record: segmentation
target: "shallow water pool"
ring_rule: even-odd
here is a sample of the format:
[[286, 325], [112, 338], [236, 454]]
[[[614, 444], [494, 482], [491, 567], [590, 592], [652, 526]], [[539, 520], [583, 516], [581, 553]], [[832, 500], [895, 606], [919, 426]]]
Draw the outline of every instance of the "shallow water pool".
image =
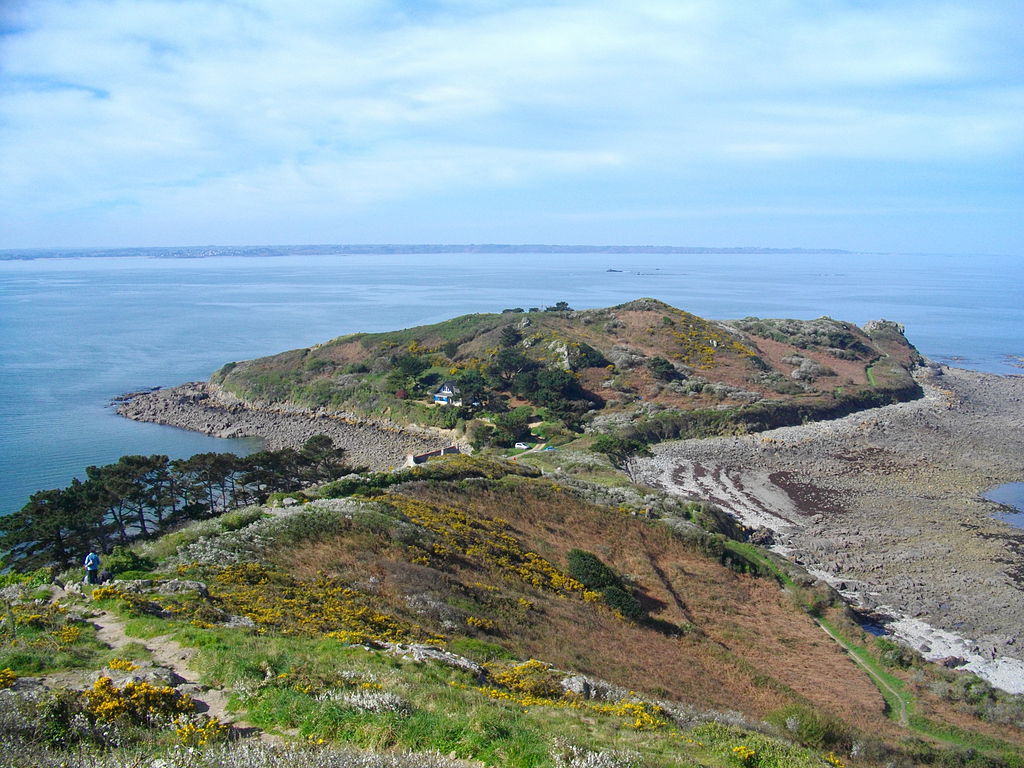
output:
[[996, 502], [1004, 506], [1006, 510], [996, 514], [998, 518], [1007, 522], [1016, 527], [1024, 529], [1024, 482], [1014, 482], [998, 486], [983, 494], [983, 498]]

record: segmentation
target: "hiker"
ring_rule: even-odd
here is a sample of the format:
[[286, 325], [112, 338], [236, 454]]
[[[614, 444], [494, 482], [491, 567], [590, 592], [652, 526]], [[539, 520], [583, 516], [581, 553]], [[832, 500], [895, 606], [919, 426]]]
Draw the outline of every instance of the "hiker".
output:
[[84, 560], [84, 566], [86, 573], [86, 583], [91, 584], [99, 584], [99, 579], [100, 557], [94, 551], [90, 551]]

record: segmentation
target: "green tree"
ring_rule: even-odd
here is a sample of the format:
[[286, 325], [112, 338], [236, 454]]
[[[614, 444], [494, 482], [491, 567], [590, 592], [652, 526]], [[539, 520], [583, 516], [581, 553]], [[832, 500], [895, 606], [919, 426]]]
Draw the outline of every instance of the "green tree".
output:
[[392, 366], [404, 376], [414, 378], [418, 376], [430, 367], [429, 361], [418, 355], [411, 353], [406, 353], [392, 358]]
[[352, 468], [346, 461], [346, 448], [335, 446], [331, 437], [323, 434], [311, 436], [303, 445], [298, 452], [298, 458], [302, 465], [304, 479], [312, 483], [325, 482], [349, 473]]
[[636, 439], [625, 438], [610, 434], [600, 434], [591, 445], [591, 450], [605, 454], [616, 468], [624, 469], [629, 459], [633, 456], [651, 456], [649, 449], [645, 443]]
[[507, 325], [502, 328], [499, 337], [499, 342], [500, 346], [505, 348], [514, 347], [522, 338], [520, 333], [511, 325]]
[[530, 435], [529, 423], [532, 418], [532, 409], [525, 405], [508, 412], [494, 416], [495, 429], [491, 437], [491, 442], [496, 445], [509, 446], [518, 441], [526, 439]]
[[177, 460], [171, 464], [184, 480], [184, 494], [188, 505], [190, 517], [201, 517], [229, 509], [234, 505], [236, 494], [236, 482], [244, 464], [235, 454], [210, 452], [194, 455], [186, 460]]
[[245, 500], [253, 502], [263, 502], [271, 493], [292, 490], [300, 485], [302, 474], [300, 470], [301, 463], [297, 450], [286, 448], [275, 451], [262, 451], [251, 454], [241, 459], [239, 480], [245, 492]]
[[462, 372], [455, 380], [456, 385], [458, 388], [464, 405], [470, 406], [475, 402], [484, 402], [486, 399], [486, 381], [483, 375], [477, 369], [469, 369]]
[[497, 386], [506, 388], [516, 376], [524, 372], [533, 370], [538, 366], [535, 362], [516, 349], [506, 348], [500, 350], [487, 368], [486, 373], [489, 380]]
[[31, 495], [28, 502], [18, 511], [0, 518], [0, 547], [9, 553], [7, 561], [15, 570], [26, 571], [49, 565], [64, 567], [76, 564], [91, 548], [101, 546], [105, 533], [102, 510], [93, 503], [85, 483], [76, 479], [65, 489], [41, 490]]

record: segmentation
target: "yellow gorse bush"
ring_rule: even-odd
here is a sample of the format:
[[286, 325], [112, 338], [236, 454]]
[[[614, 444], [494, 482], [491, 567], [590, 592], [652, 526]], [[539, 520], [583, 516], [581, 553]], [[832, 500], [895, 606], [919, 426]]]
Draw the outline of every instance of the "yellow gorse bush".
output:
[[254, 563], [243, 563], [222, 568], [214, 574], [214, 588], [210, 593], [226, 610], [246, 616], [256, 624], [259, 631], [271, 630], [288, 635], [325, 635], [347, 643], [424, 641], [437, 643], [441, 638], [373, 608], [367, 596], [329, 577], [321, 575], [310, 581], [299, 580], [285, 573]]
[[492, 631], [495, 627], [495, 623], [489, 619], [470, 615], [466, 619], [466, 623], [468, 626], [486, 631]]
[[[672, 725], [666, 714], [660, 706], [640, 700], [633, 694], [614, 702], [587, 701], [572, 693], [564, 692], [559, 683], [560, 676], [544, 662], [532, 659], [519, 665], [505, 666], [495, 663], [486, 665], [489, 676], [495, 685], [475, 687], [477, 691], [495, 700], [511, 702], [525, 708], [534, 707], [552, 707], [579, 710], [611, 715], [623, 719], [628, 726], [636, 730], [656, 730]], [[470, 688], [456, 683], [449, 683], [454, 687]]]
[[432, 504], [393, 493], [381, 501], [401, 513], [407, 518], [437, 535], [441, 541], [428, 545], [427, 551], [415, 556], [413, 561], [444, 561], [455, 555], [493, 568], [507, 576], [522, 580], [536, 588], [565, 595], [575, 594], [588, 599], [583, 585], [534, 552], [524, 550], [519, 541], [509, 532], [511, 528], [507, 522], [499, 518], [491, 520], [474, 517], [457, 508]]
[[756, 751], [744, 745], [740, 745], [732, 748], [732, 754], [739, 760], [742, 765], [747, 766], [751, 766], [755, 765], [756, 758], [757, 754]]
[[170, 686], [159, 687], [143, 682], [128, 682], [121, 688], [116, 687], [110, 677], [102, 676], [96, 680], [92, 688], [84, 692], [87, 711], [100, 721], [113, 721], [123, 718], [139, 724], [148, 725], [156, 719], [188, 713], [194, 711], [194, 703], [188, 695], [180, 693]]
[[66, 625], [57, 629], [53, 634], [54, 638], [61, 644], [66, 645], [70, 645], [75, 643], [81, 638], [81, 628], [74, 625]]
[[597, 711], [615, 715], [624, 718], [630, 726], [636, 730], [656, 730], [669, 725], [669, 721], [665, 716], [664, 710], [657, 705], [633, 699], [623, 699], [610, 704], [590, 703], [589, 708]]
[[671, 313], [674, 319], [670, 332], [679, 346], [679, 351], [672, 356], [687, 365], [702, 369], [713, 368], [716, 362], [716, 351], [723, 349], [729, 349], [743, 355], [752, 356], [754, 352], [712, 323], [704, 319], [681, 310], [673, 309]]
[[130, 660], [118, 657], [110, 660], [106, 666], [110, 669], [130, 672], [139, 669], [139, 666], [135, 664]]
[[491, 679], [498, 684], [516, 693], [539, 697], [556, 698], [562, 696], [562, 689], [558, 681], [559, 679], [544, 662], [534, 659], [509, 667], [504, 667], [497, 664], [488, 664], [487, 668]]
[[10, 688], [18, 678], [17, 674], [11, 668], [0, 669], [0, 689]]
[[91, 593], [92, 599], [97, 601], [107, 599], [121, 599], [127, 594], [117, 587], [110, 585], [95, 587]]
[[[0, 641], [9, 647], [20, 645], [52, 645], [52, 640], [62, 645], [71, 645], [80, 639], [82, 630], [80, 625], [70, 622], [65, 607], [58, 603], [51, 604], [19, 604], [11, 606], [4, 617], [0, 617], [0, 624], [8, 626], [7, 634], [0, 629], [0, 635], [6, 634]], [[49, 637], [37, 633], [32, 630], [39, 630], [48, 633]], [[12, 626], [19, 629], [14, 632], [9, 631]]]
[[176, 735], [181, 744], [191, 747], [203, 747], [226, 738], [229, 728], [216, 717], [208, 717], [204, 723], [200, 725], [184, 718], [179, 718], [174, 721]]

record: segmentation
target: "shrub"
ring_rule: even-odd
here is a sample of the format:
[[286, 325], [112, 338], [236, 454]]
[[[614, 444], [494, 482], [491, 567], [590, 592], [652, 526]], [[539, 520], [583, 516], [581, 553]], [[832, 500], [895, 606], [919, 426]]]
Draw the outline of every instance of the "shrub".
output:
[[619, 575], [594, 554], [583, 550], [573, 549], [568, 553], [568, 569], [570, 576], [583, 584], [586, 589], [601, 593], [607, 605], [627, 619], [636, 620], [642, 617], [644, 612], [642, 606], [629, 592]]
[[232, 531], [241, 529], [255, 521], [269, 516], [258, 506], [248, 506], [227, 512], [220, 516], [218, 519], [224, 531]]
[[673, 364], [663, 357], [657, 356], [648, 360], [647, 367], [655, 378], [661, 381], [671, 381], [679, 378], [679, 373]]
[[913, 651], [909, 648], [884, 637], [878, 637], [875, 642], [881, 663], [888, 667], [892, 667], [907, 668], [913, 665], [916, 659]]
[[828, 749], [848, 750], [853, 742], [848, 726], [836, 717], [797, 704], [793, 704], [769, 715], [768, 720], [802, 745], [819, 750]]
[[636, 599], [622, 588], [617, 586], [610, 586], [604, 588], [601, 593], [606, 603], [614, 610], [620, 613], [626, 618], [632, 620], [637, 620], [642, 617], [644, 612], [642, 606]]
[[514, 692], [542, 698], [559, 698], [563, 692], [559, 682], [560, 676], [549, 668], [547, 664], [538, 660], [532, 659], [526, 662], [509, 667], [488, 666], [492, 681]]
[[609, 587], [617, 587], [621, 590], [623, 585], [618, 575], [594, 554], [580, 549], [571, 549], [568, 554], [568, 571], [570, 575], [590, 590], [599, 591]]
[[126, 572], [148, 572], [156, 568], [156, 562], [148, 557], [142, 556], [127, 548], [120, 546], [116, 546], [110, 555], [105, 558], [104, 567], [114, 575], [124, 574]]

